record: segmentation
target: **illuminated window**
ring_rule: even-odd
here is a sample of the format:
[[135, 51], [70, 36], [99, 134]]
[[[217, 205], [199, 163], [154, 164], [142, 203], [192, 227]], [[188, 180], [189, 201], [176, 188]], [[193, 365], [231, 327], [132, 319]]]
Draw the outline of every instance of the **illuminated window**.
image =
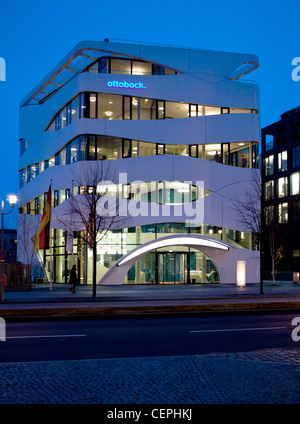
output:
[[282, 203], [278, 205], [278, 222], [284, 224], [284, 223], [288, 223], [288, 203]]
[[279, 172], [286, 171], [287, 169], [287, 151], [283, 151], [278, 154], [278, 170]]
[[288, 195], [288, 179], [287, 177], [283, 177], [278, 179], [278, 197], [284, 197]]
[[295, 195], [300, 194], [300, 172], [296, 172], [298, 173], [291, 174], [290, 179], [291, 177], [291, 195]]

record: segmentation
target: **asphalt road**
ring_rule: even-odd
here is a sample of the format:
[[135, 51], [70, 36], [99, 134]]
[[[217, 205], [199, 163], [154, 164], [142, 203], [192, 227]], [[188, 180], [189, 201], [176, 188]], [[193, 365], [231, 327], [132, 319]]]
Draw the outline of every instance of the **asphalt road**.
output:
[[270, 348], [286, 348], [299, 347], [297, 342], [292, 340], [291, 333], [294, 328], [291, 323], [296, 314], [281, 314], [275, 315], [258, 314], [250, 315], [185, 317], [141, 318], [121, 319], [75, 320], [21, 322], [6, 322], [6, 341], [0, 342], [0, 362], [44, 361], [86, 359], [140, 357], [190, 355], [221, 352], [239, 352]]

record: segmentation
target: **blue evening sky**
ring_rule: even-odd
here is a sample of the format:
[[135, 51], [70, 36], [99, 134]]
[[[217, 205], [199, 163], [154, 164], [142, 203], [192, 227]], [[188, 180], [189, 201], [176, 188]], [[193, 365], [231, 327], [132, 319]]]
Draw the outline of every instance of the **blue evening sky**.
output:
[[[95, 0], [53, 0], [49, 1], [31, 0], [6, 1], [0, 0], [0, 57], [5, 58], [7, 70], [6, 82], [0, 82], [0, 139], [1, 143], [0, 166], [0, 200], [5, 199], [7, 194], [18, 191], [18, 172], [19, 144], [18, 111], [19, 103], [36, 84], [81, 40], [101, 40], [105, 38], [149, 42], [226, 51], [258, 54], [260, 61], [260, 68], [247, 77], [256, 80], [260, 87], [260, 99], [261, 127], [266, 126], [279, 119], [281, 113], [300, 105], [300, 83], [292, 80], [292, 58], [300, 56], [299, 27], [300, 4], [298, 0], [273, 1], [261, 0], [241, 1], [231, 0], [216, 0], [212, 1], [192, 0], [185, 2], [181, 0], [113, 0], [109, 1]], [[11, 214], [5, 220], [5, 228], [16, 227], [16, 214]]]

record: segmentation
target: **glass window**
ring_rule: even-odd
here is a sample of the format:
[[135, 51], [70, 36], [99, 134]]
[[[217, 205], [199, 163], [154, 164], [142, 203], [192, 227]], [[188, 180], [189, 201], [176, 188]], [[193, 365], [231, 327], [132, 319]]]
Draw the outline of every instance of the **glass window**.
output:
[[239, 143], [230, 143], [230, 153], [231, 165], [241, 167], [249, 167], [249, 145], [250, 144], [241, 142]]
[[278, 153], [278, 170], [279, 172], [286, 171], [287, 169], [287, 151], [283, 151], [283, 152]]
[[127, 119], [125, 120], [131, 119], [131, 97], [124, 96], [123, 99], [123, 119]]
[[163, 144], [157, 144], [157, 155], [164, 155], [165, 153], [165, 145]]
[[[176, 155], [188, 156], [188, 146], [184, 145], [172, 145], [166, 144], [165, 147], [165, 154]], [[198, 146], [193, 146], [196, 147]]]
[[219, 107], [205, 106], [205, 115], [207, 116], [212, 115], [216, 115], [221, 113], [221, 108]]
[[98, 136], [97, 139], [97, 152], [98, 160], [115, 159], [123, 158], [122, 157], [122, 139], [102, 136]]
[[278, 197], [284, 197], [288, 195], [288, 179], [287, 177], [283, 177], [278, 179]]
[[265, 217], [265, 221], [266, 225], [269, 225], [273, 223], [274, 221], [274, 205], [270, 205], [270, 206], [265, 207], [264, 211]]
[[74, 122], [80, 118], [80, 99], [78, 95], [72, 102], [71, 105], [71, 111], [70, 109], [71, 119], [70, 117], [71, 122]]
[[88, 139], [89, 140], [88, 147], [88, 160], [97, 160], [96, 142], [96, 136], [92, 136], [90, 135]]
[[284, 223], [288, 223], [288, 203], [282, 203], [278, 205], [278, 222], [284, 224]]
[[53, 155], [53, 157], [49, 159], [48, 164], [48, 166], [49, 168], [55, 165], [55, 158]]
[[292, 162], [293, 168], [295, 168], [300, 167], [300, 146], [296, 146], [296, 147], [292, 149]]
[[204, 116], [205, 114], [205, 106], [201, 105], [198, 105], [198, 116]]
[[144, 120], [149, 119], [156, 119], [156, 100], [150, 99], [145, 98], [147, 99], [132, 97], [132, 119], [140, 119]]
[[264, 161], [265, 173], [265, 175], [272, 175], [274, 171], [274, 157], [275, 156], [271, 155], [267, 157], [266, 157]]
[[32, 179], [36, 178], [39, 173], [39, 163], [31, 165], [31, 179]]
[[59, 190], [54, 190], [54, 207], [58, 206], [59, 204]]
[[229, 146], [230, 146], [227, 142], [225, 145], [225, 143], [221, 145], [222, 149], [222, 153], [223, 163], [225, 164], [229, 164]]
[[70, 145], [70, 163], [74, 163], [78, 161], [79, 161], [79, 140], [77, 137]]
[[164, 75], [165, 73], [165, 69], [164, 67], [160, 65], [154, 64], [153, 73], [155, 75]]
[[136, 140], [132, 140], [132, 155], [133, 157], [142, 156], [156, 155], [156, 145], [155, 143], [141, 142], [137, 142]]
[[60, 116], [61, 114], [61, 128], [63, 128], [67, 126], [67, 107], [66, 107], [61, 111]]
[[264, 196], [265, 200], [269, 200], [273, 198], [274, 196], [274, 181], [272, 180], [265, 183], [265, 185]]
[[127, 139], [124, 139], [123, 142], [123, 158], [126, 158], [131, 157], [131, 140]]
[[21, 188], [25, 186], [26, 184], [26, 168], [22, 170], [19, 173], [19, 188]]
[[248, 109], [238, 108], [230, 108], [230, 113], [249, 113], [252, 112]]
[[198, 115], [197, 110], [197, 105], [191, 105], [193, 104], [189, 105], [189, 116], [192, 117], [196, 117]]
[[205, 145], [205, 155], [204, 159], [217, 162], [221, 162], [221, 145], [219, 144], [209, 144]]
[[158, 110], [157, 115], [158, 119], [164, 119], [165, 117], [165, 102], [163, 101], [158, 101], [157, 104]]
[[267, 151], [273, 149], [274, 145], [274, 135], [272, 134], [265, 134], [265, 150]]
[[90, 93], [89, 96], [89, 118], [94, 118], [98, 117], [96, 115], [97, 97], [97, 94], [95, 93]]
[[111, 58], [111, 70], [110, 68], [111, 74], [125, 74], [130, 75], [131, 73], [131, 61], [129, 60], [119, 59], [115, 59]]
[[98, 68], [99, 73], [106, 73], [104, 74], [108, 73], [108, 59], [106, 58], [101, 58], [98, 63], [99, 67]]
[[300, 194], [300, 172], [296, 172], [298, 173], [291, 174], [290, 179], [291, 177], [291, 195], [295, 195]]
[[122, 96], [120, 95], [112, 94], [98, 93], [98, 119], [110, 119], [108, 120], [117, 119], [122, 119]]
[[150, 63], [141, 62], [137, 61], [132, 61], [132, 75], [152, 75], [152, 64]]
[[80, 148], [79, 153], [80, 155], [79, 160], [87, 160], [87, 148], [88, 136], [86, 135], [79, 137], [79, 144]]
[[226, 114], [230, 113], [230, 108], [228, 108], [222, 107], [221, 110], [221, 114]]
[[188, 147], [190, 147], [190, 156], [193, 157], [197, 158], [198, 156], [198, 146], [196, 145], [192, 145]]
[[55, 165], [65, 165], [66, 163], [66, 148], [62, 149], [55, 157]]
[[258, 144], [256, 143], [252, 143], [252, 168], [257, 169], [259, 166], [259, 160], [258, 162], [259, 157], [258, 148]]
[[[294, 204], [294, 222], [300, 222], [300, 200], [296, 200]], [[293, 256], [297, 256], [294, 253], [294, 252], [298, 252], [297, 253], [298, 258], [300, 256], [299, 251], [293, 251], [293, 252]]]
[[166, 104], [166, 118], [171, 119], [185, 118], [189, 117], [189, 104], [176, 102], [171, 102], [167, 101]]

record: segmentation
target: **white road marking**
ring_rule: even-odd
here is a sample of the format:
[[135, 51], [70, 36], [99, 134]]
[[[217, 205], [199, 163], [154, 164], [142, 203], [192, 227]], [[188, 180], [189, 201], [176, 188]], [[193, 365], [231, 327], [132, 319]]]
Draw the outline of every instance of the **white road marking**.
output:
[[275, 330], [284, 329], [287, 327], [259, 327], [257, 328], [246, 328], [228, 329], [221, 329], [203, 330], [192, 330], [188, 332], [193, 333], [202, 333], [221, 332], [225, 332], [244, 331], [250, 331], [269, 330]]
[[87, 335], [85, 334], [64, 334], [66, 335], [63, 334], [59, 335], [36, 335], [18, 336], [10, 336], [5, 338], [8, 339], [23, 339], [40, 338], [55, 338], [74, 337], [84, 337]]

